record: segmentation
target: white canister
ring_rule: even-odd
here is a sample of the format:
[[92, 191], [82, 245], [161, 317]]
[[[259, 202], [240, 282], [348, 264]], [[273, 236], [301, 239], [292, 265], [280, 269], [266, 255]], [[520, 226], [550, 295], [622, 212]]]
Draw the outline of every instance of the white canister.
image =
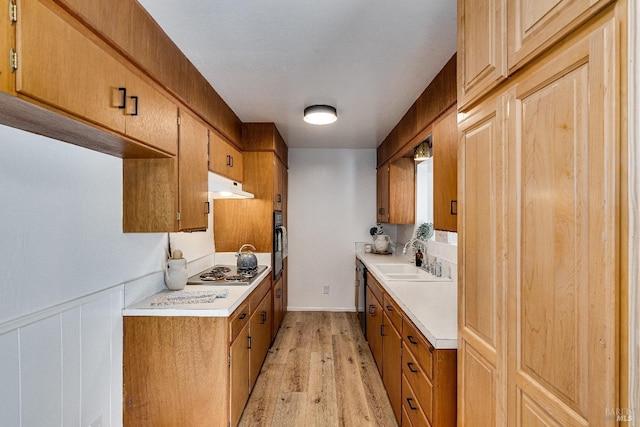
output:
[[186, 285], [188, 276], [187, 271], [187, 265], [185, 257], [180, 259], [169, 259], [167, 262], [167, 266], [165, 272], [165, 281], [166, 287], [170, 290], [182, 290]]

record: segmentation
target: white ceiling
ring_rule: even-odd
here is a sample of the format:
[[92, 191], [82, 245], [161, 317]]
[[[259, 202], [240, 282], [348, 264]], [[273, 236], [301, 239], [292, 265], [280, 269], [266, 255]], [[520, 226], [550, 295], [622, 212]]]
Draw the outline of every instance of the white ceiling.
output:
[[[456, 0], [190, 0], [138, 0], [212, 85], [243, 122], [275, 122], [290, 148], [374, 148], [382, 141], [456, 50]], [[338, 121], [330, 125], [314, 126], [302, 121], [303, 108], [312, 104], [330, 104], [338, 109]]]

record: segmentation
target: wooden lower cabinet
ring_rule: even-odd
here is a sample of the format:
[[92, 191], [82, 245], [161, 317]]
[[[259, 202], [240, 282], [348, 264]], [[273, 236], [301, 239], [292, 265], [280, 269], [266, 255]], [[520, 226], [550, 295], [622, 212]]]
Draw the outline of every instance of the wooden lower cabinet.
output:
[[402, 403], [403, 411], [406, 413], [407, 417], [410, 421], [411, 425], [430, 427], [432, 426], [427, 419], [426, 415], [419, 403], [416, 395], [404, 375], [402, 377]]
[[275, 340], [278, 331], [282, 321], [284, 308], [283, 304], [284, 300], [284, 291], [283, 286], [284, 280], [282, 274], [273, 287], [273, 317], [272, 330], [271, 341]]
[[203, 425], [227, 427], [229, 422], [229, 393], [221, 392], [229, 389], [229, 327], [227, 318], [195, 317], [124, 317], [124, 344], [123, 367], [124, 397], [123, 420], [125, 426], [140, 426]]
[[254, 311], [253, 307], [250, 323], [251, 350], [250, 367], [250, 389], [254, 386], [271, 343], [273, 313], [272, 304], [272, 295], [270, 289], [263, 297], [261, 301]]
[[124, 350], [123, 363], [124, 399], [123, 418], [125, 426], [216, 426], [225, 427], [237, 425], [268, 350], [271, 336], [271, 278], [267, 277], [237, 309], [227, 318], [219, 317], [124, 316]]
[[383, 382], [390, 400], [397, 421], [400, 422], [401, 418], [401, 390], [402, 348], [401, 335], [395, 328], [386, 313], [383, 314], [382, 339], [382, 348]]
[[367, 284], [366, 295], [367, 306], [366, 335], [371, 350], [379, 372], [382, 376], [383, 371], [382, 358], [382, 337], [380, 333], [382, 322], [382, 318], [383, 314], [380, 303], [371, 289], [371, 285]]
[[[415, 326], [398, 305], [383, 289], [369, 272], [367, 283], [367, 339], [380, 373], [397, 421], [402, 425], [445, 427], [455, 426], [457, 422], [457, 349], [436, 349]], [[385, 304], [380, 304], [381, 299]]]
[[245, 324], [236, 338], [231, 344], [229, 352], [230, 370], [230, 419], [231, 425], [237, 425], [239, 421], [249, 396], [250, 392], [249, 368], [250, 360], [250, 343], [249, 324]]

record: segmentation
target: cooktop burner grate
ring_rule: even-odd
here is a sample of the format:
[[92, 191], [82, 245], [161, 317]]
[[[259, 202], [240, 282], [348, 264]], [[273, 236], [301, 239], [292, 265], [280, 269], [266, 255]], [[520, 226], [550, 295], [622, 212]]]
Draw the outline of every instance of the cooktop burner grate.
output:
[[255, 277], [267, 268], [266, 266], [259, 266], [255, 269], [247, 270], [238, 269], [236, 266], [216, 265], [211, 268], [204, 271], [188, 279], [188, 284], [228, 284], [249, 285]]

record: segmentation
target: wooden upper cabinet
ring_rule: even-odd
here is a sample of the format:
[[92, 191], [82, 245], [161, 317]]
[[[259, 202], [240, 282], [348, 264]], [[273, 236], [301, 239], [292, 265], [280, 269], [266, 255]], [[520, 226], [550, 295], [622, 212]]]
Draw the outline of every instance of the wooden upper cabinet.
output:
[[[158, 150], [169, 155], [177, 154], [177, 106], [156, 88], [142, 79], [126, 65], [126, 61], [101, 40], [55, 4], [38, 0], [19, 2], [17, 6], [18, 17], [15, 27], [16, 37], [17, 68], [15, 72], [15, 92], [21, 98], [62, 113], [81, 122], [99, 126], [109, 132], [114, 132], [138, 142], [152, 150]], [[99, 151], [124, 157], [158, 157], [158, 155], [135, 154], [94, 143], [87, 142], [86, 145]]]
[[432, 129], [433, 140], [433, 196], [434, 226], [435, 230], [457, 231], [457, 113], [455, 105], [442, 117], [435, 122]]
[[388, 163], [381, 166], [377, 169], [377, 210], [376, 214], [377, 222], [382, 223], [389, 223], [389, 166]]
[[180, 113], [179, 150], [178, 156], [168, 159], [124, 159], [123, 164], [123, 231], [128, 232], [171, 232], [206, 229], [208, 225], [208, 215], [210, 208], [208, 199], [207, 154], [208, 131], [206, 126], [186, 111]]
[[415, 221], [415, 164], [413, 158], [402, 158], [378, 168], [377, 175], [377, 218], [378, 222], [394, 224], [413, 224]]
[[514, 0], [509, 2], [508, 13], [508, 63], [509, 71], [512, 72], [519, 68], [553, 44], [571, 32], [614, 0]]
[[224, 139], [220, 134], [213, 130], [209, 130], [209, 170], [216, 173], [238, 182], [242, 182], [243, 178], [243, 160], [242, 153], [231, 144]]
[[196, 119], [190, 114], [183, 110], [180, 117], [180, 150], [179, 154], [180, 212], [180, 230], [206, 229], [208, 225], [208, 216], [210, 209], [208, 198], [208, 172], [206, 159], [207, 154], [208, 131], [203, 123]]
[[127, 70], [120, 62], [95, 43], [80, 26], [65, 14], [58, 14], [38, 0], [18, 2], [18, 19], [16, 26], [16, 48], [18, 59], [15, 88], [18, 94], [29, 98], [124, 134], [126, 117], [123, 110], [118, 107], [124, 103], [124, 92], [120, 93], [117, 88], [126, 86]]
[[286, 194], [286, 178], [287, 170], [283, 163], [276, 157], [274, 156], [275, 167], [274, 168], [275, 172], [274, 181], [274, 195], [273, 193], [274, 210], [282, 211], [285, 210], [286, 202], [285, 198]]
[[125, 131], [126, 135], [139, 141], [148, 143], [170, 154], [177, 154], [178, 129], [177, 124], [178, 109], [175, 103], [170, 100], [147, 82], [130, 71], [126, 77], [127, 99], [125, 112], [126, 118], [126, 124]]
[[459, 108], [463, 110], [474, 101], [496, 86], [507, 77], [507, 46], [506, 33], [507, 25], [506, 20], [507, 0], [458, 0], [458, 47], [457, 58], [458, 92], [457, 100]]

